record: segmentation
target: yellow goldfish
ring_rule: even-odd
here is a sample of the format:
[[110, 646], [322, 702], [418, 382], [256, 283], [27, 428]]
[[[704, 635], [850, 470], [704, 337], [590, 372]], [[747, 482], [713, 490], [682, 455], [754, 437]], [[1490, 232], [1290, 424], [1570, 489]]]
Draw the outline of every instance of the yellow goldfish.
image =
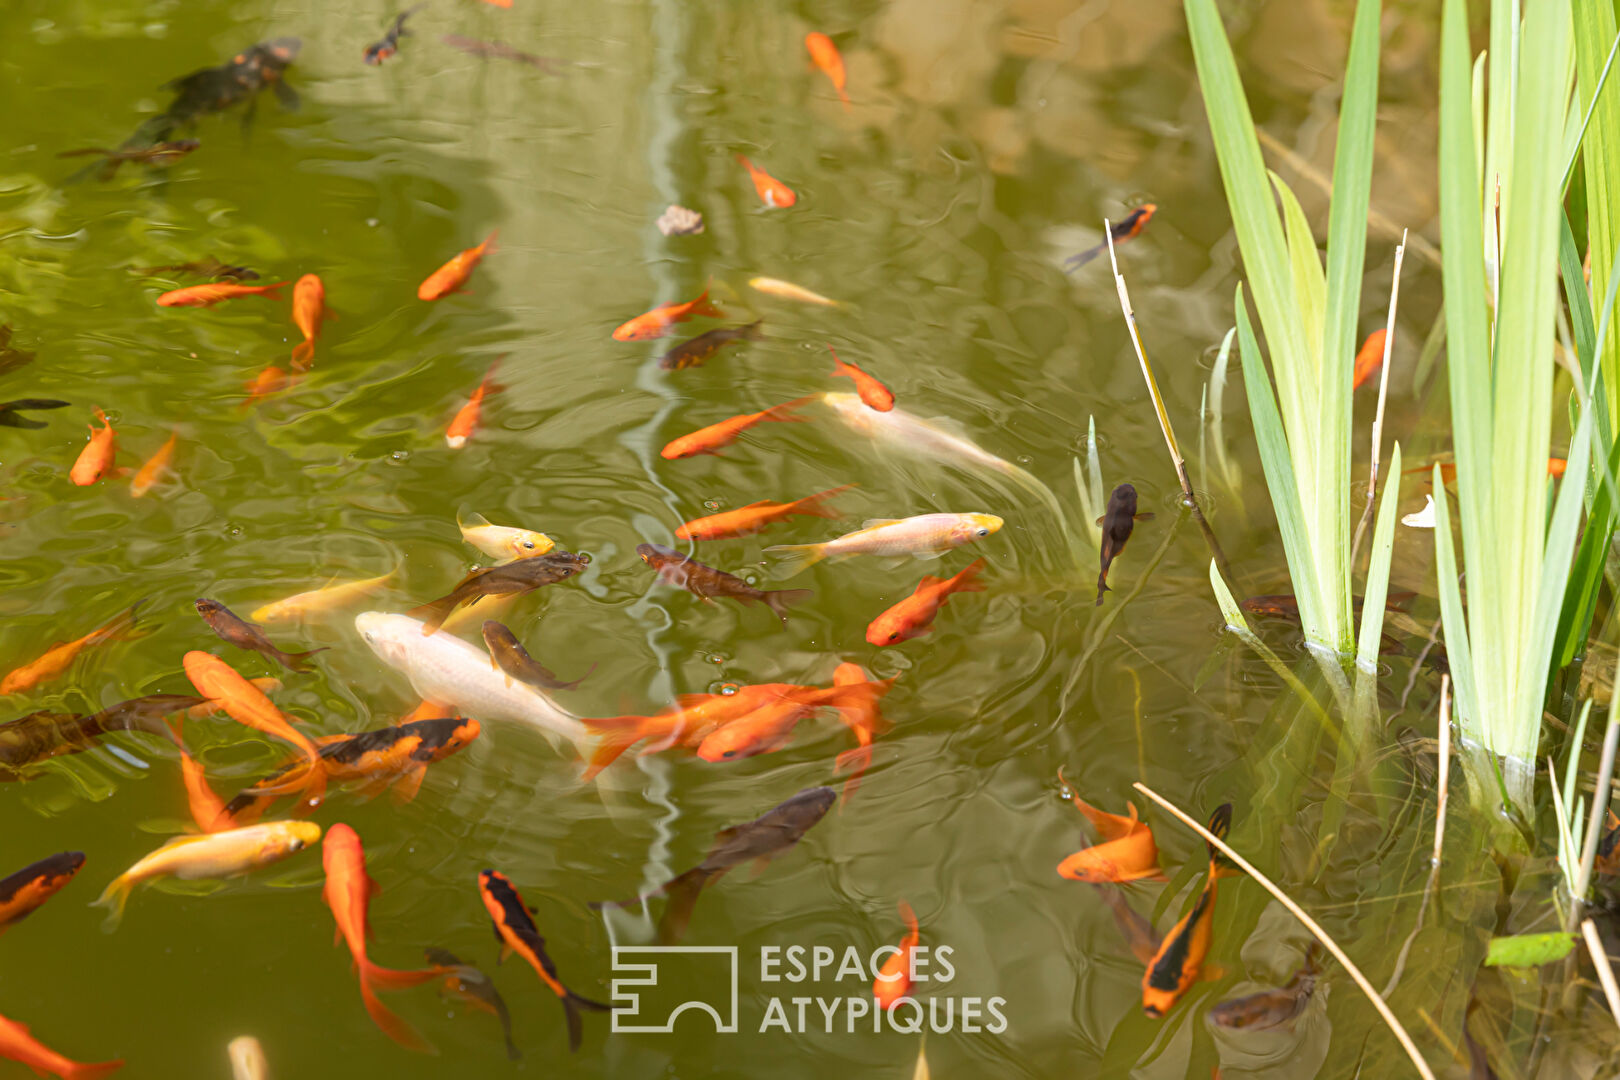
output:
[[300, 593], [263, 606], [251, 613], [250, 620], [260, 623], [278, 623], [295, 621], [321, 614], [349, 603], [379, 588], [392, 578], [395, 570], [387, 574], [364, 580], [330, 584], [319, 589]]
[[826, 297], [791, 282], [768, 277], [756, 277], [749, 280], [749, 285], [758, 291], [780, 298], [824, 306], [833, 307], [840, 306], [839, 302]]
[[279, 821], [212, 833], [176, 837], [140, 860], [111, 883], [95, 904], [110, 909], [103, 928], [110, 930], [117, 926], [134, 885], [168, 876], [189, 880], [217, 878], [239, 875], [284, 859], [319, 840], [322, 833], [321, 826], [309, 821]]
[[475, 513], [465, 520], [458, 514], [457, 523], [465, 542], [494, 558], [509, 561], [548, 554], [555, 548], [555, 541], [545, 534], [517, 527], [497, 526]]

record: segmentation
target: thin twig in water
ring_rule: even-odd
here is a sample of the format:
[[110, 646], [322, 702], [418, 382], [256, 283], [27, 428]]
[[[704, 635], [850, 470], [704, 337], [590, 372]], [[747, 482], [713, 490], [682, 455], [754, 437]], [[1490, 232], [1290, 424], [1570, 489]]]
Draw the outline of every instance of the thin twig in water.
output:
[[1399, 293], [1401, 270], [1406, 246], [1407, 234], [1403, 229], [1402, 242], [1395, 248], [1392, 289], [1386, 323], [1378, 399], [1371, 437], [1370, 474], [1365, 507], [1354, 536], [1351, 560], [1353, 564], [1366, 528], [1372, 517], [1377, 490], [1383, 420], [1386, 402]]
[[1572, 930], [1581, 913], [1584, 900], [1590, 885], [1598, 844], [1602, 834], [1609, 800], [1597, 797], [1597, 792], [1607, 791], [1613, 775], [1616, 752], [1620, 745], [1620, 723], [1615, 710], [1611, 709], [1608, 727], [1603, 745], [1598, 776], [1576, 881], [1576, 892], [1572, 900], [1569, 917], [1565, 930]]
[[1220, 851], [1264, 888], [1311, 932], [1344, 968], [1368, 998], [1407, 1053], [1419, 1074], [1427, 1080], [1435, 1080], [1435, 1076], [1404, 1027], [1366, 977], [1319, 924], [1285, 893], [1231, 847], [1178, 807], [1139, 780], [1132, 785]]
[[1580, 929], [1592, 958], [1596, 972], [1609, 1006], [1613, 1019], [1620, 1025], [1620, 987], [1617, 987], [1616, 979], [1593, 920], [1588, 918], [1582, 921]]
[[1442, 675], [1440, 713], [1437, 731], [1439, 746], [1437, 814], [1433, 851], [1431, 861], [1433, 871], [1436, 875], [1440, 868], [1447, 811], [1451, 743], [1450, 718], [1450, 696], [1449, 675]]

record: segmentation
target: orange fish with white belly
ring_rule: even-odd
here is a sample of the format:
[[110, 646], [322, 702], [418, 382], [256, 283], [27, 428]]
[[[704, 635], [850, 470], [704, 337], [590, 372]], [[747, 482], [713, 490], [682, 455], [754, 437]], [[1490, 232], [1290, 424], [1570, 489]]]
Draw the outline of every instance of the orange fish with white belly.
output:
[[498, 360], [491, 364], [485, 376], [467, 403], [457, 413], [447, 428], [445, 438], [449, 447], [460, 449], [478, 428], [482, 405], [487, 396], [499, 392], [503, 387], [493, 381], [499, 364]]
[[89, 486], [97, 482], [113, 467], [116, 456], [116, 438], [115, 433], [103, 411], [97, 407], [94, 414], [104, 427], [99, 431], [90, 425], [91, 438], [70, 469], [70, 481], [77, 486]]
[[736, 159], [747, 169], [755, 187], [757, 195], [767, 207], [776, 208], [790, 207], [796, 203], [797, 197], [794, 191], [768, 173], [754, 165], [746, 156], [739, 154]]
[[485, 255], [492, 251], [497, 233], [492, 231], [485, 241], [475, 247], [462, 251], [423, 281], [417, 292], [418, 298], [425, 301], [435, 301], [455, 292], [464, 291], [462, 287]]

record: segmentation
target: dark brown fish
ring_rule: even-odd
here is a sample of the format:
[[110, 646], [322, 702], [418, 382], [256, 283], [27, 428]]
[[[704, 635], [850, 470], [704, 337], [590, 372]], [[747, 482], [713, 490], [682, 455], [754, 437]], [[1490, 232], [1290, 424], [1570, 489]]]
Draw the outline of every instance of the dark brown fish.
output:
[[91, 715], [39, 711], [0, 725], [0, 782], [14, 782], [32, 779], [21, 771], [53, 758], [80, 753], [91, 748], [100, 737], [112, 732], [137, 731], [169, 737], [162, 718], [205, 703], [207, 699], [182, 695], [149, 695], [120, 703]]
[[762, 337], [762, 319], [744, 326], [714, 329], [687, 340], [664, 354], [659, 360], [660, 368], [666, 370], [680, 370], [690, 367], [700, 366], [725, 346], [750, 341], [759, 341]]
[[201, 145], [198, 139], [164, 140], [148, 146], [114, 149], [91, 147], [61, 152], [56, 156], [63, 158], [98, 155], [105, 159], [100, 168], [100, 179], [106, 181], [114, 178], [121, 165], [127, 162], [144, 164], [153, 167], [167, 167], [194, 151]]
[[564, 690], [576, 688], [596, 668], [594, 663], [586, 675], [570, 682], [561, 681], [550, 671], [533, 659], [509, 628], [496, 620], [487, 620], [482, 626], [482, 635], [491, 655], [493, 664], [513, 679], [545, 690]]
[[0, 403], [0, 426], [5, 426], [23, 429], [41, 429], [47, 426], [46, 422], [20, 416], [20, 410], [40, 410], [60, 408], [70, 406], [69, 402], [53, 399], [34, 399], [28, 398]]
[[6, 374], [34, 361], [35, 353], [16, 348], [10, 344], [13, 332], [9, 325], [0, 324], [0, 375]]
[[807, 589], [763, 590], [754, 588], [739, 578], [691, 559], [669, 548], [649, 543], [641, 543], [635, 550], [644, 562], [655, 570], [662, 581], [686, 589], [705, 602], [711, 602], [714, 597], [733, 598], [746, 606], [754, 602], [764, 603], [772, 609], [785, 626], [790, 605], [801, 602], [813, 594]]
[[165, 721], [178, 713], [208, 704], [209, 699], [193, 695], [153, 694], [121, 702], [95, 713], [90, 719], [104, 732], [121, 731], [139, 731], [167, 738], [172, 734]]
[[213, 631], [224, 641], [244, 650], [256, 651], [296, 672], [305, 672], [309, 670], [307, 658], [327, 649], [323, 647], [305, 652], [289, 654], [279, 649], [272, 644], [259, 626], [239, 617], [219, 602], [208, 598], [199, 598], [195, 603], [196, 610]]
[[217, 280], [245, 281], [258, 280], [260, 275], [249, 268], [227, 264], [214, 257], [210, 256], [199, 261], [137, 268], [132, 268], [133, 273], [143, 276], [156, 276], [169, 274], [184, 275], [195, 275]]
[[1122, 887], [1105, 883], [1097, 886], [1098, 892], [1110, 909], [1117, 927], [1135, 957], [1143, 964], [1151, 963], [1162, 942], [1151, 921], [1131, 907]]
[[503, 43], [483, 41], [453, 34], [442, 37], [443, 43], [464, 52], [478, 57], [512, 60], [544, 70], [549, 74], [562, 74], [560, 68], [567, 66], [568, 62], [524, 52]]
[[[1300, 618], [1298, 600], [1293, 594], [1271, 594], [1249, 597], [1241, 602], [1240, 606], [1245, 612], [1256, 616], [1281, 618], [1297, 622]], [[1386, 594], [1385, 611], [1404, 611], [1417, 594], [1412, 591], [1396, 591]], [[1363, 596], [1352, 596], [1354, 609], [1359, 614], [1364, 602]]]
[[588, 566], [589, 558], [557, 548], [543, 555], [529, 557], [475, 571], [464, 578], [450, 594], [416, 608], [407, 613], [410, 617], [424, 619], [424, 636], [434, 633], [455, 610], [464, 604], [475, 603], [483, 597], [520, 595], [567, 579]]
[[194, 125], [202, 116], [247, 103], [242, 124], [245, 133], [251, 125], [259, 93], [267, 89], [273, 93], [282, 107], [291, 112], [299, 107], [299, 97], [285, 82], [285, 73], [302, 48], [298, 38], [285, 37], [254, 44], [220, 65], [201, 69], [164, 84], [164, 89], [174, 90], [176, 96], [164, 112], [144, 122], [119, 149], [147, 147], [168, 140], [177, 128]]
[[1126, 483], [1118, 486], [1112, 491], [1104, 516], [1097, 521], [1102, 528], [1101, 551], [1101, 570], [1099, 575], [1096, 605], [1101, 607], [1104, 592], [1111, 591], [1107, 583], [1107, 575], [1112, 561], [1120, 555], [1132, 534], [1135, 521], [1152, 519], [1152, 514], [1137, 514], [1137, 493], [1133, 485]]
[[440, 994], [454, 995], [470, 1006], [497, 1016], [502, 1028], [509, 1060], [518, 1061], [522, 1056], [512, 1039], [510, 1014], [504, 1001], [488, 975], [477, 968], [467, 964], [446, 949], [430, 947], [425, 950], [426, 961], [441, 967], [458, 969], [447, 976], [441, 987]]
[[406, 19], [426, 4], [418, 4], [396, 16], [383, 38], [367, 47], [364, 52], [364, 61], [370, 65], [380, 65], [383, 61], [396, 55], [400, 36], [412, 36], [405, 28]]
[[668, 895], [669, 901], [659, 925], [659, 942], [667, 944], [678, 940], [684, 932], [701, 891], [728, 871], [752, 860], [760, 867], [792, 847], [823, 818], [837, 797], [833, 788], [822, 786], [802, 790], [755, 820], [725, 829], [716, 834], [718, 841], [701, 863], [645, 896], [618, 903], [592, 902], [589, 906], [598, 910], [609, 906], [630, 907], [659, 895]]
[[38, 861], [0, 880], [0, 932], [21, 921], [72, 880], [84, 863], [85, 857], [82, 852], [63, 852]]
[[1305, 1008], [1314, 992], [1319, 972], [1317, 943], [1312, 942], [1305, 952], [1303, 965], [1287, 986], [1259, 992], [1219, 1003], [1208, 1012], [1210, 1022], [1222, 1028], [1244, 1030], [1263, 1030], [1277, 1027], [1293, 1021]]

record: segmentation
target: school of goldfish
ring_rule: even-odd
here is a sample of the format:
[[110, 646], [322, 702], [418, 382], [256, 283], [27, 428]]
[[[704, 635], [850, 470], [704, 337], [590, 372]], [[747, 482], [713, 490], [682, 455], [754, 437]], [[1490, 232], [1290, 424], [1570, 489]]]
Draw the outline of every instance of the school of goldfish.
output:
[[[645, 714], [579, 718], [550, 697], [590, 679], [589, 669], [566, 681], [543, 666], [503, 620], [513, 599], [578, 577], [591, 563], [546, 533], [473, 515], [455, 521], [464, 542], [492, 560], [408, 611], [362, 610], [393, 587], [395, 574], [323, 584], [257, 605], [245, 619], [217, 598], [197, 597], [189, 644], [173, 660], [195, 693], [146, 695], [87, 716], [37, 710], [0, 726], [0, 779], [27, 780], [52, 758], [85, 752], [110, 733], [143, 733], [175, 753], [172, 789], [195, 824], [108, 880], [99, 898], [108, 930], [120, 925], [138, 891], [159, 879], [216, 880], [251, 874], [319, 846], [325, 904], [351, 961], [363, 1009], [382, 1032], [405, 1049], [428, 1053], [433, 1045], [378, 996], [431, 984], [500, 1019], [508, 1057], [520, 1057], [505, 1004], [488, 974], [442, 949], [429, 948], [425, 967], [384, 967], [371, 953], [398, 947], [371, 939], [367, 910], [376, 890], [361, 835], [343, 821], [317, 825], [308, 815], [356, 797], [416, 798], [430, 772], [503, 723], [533, 726], [579, 760], [581, 780], [598, 781], [634, 746], [644, 755], [678, 752], [713, 767], [785, 748], [807, 720], [833, 717], [855, 745], [838, 753], [830, 770], [844, 785], [811, 787], [722, 834], [701, 863], [647, 895], [598, 909], [666, 900], [658, 937], [668, 943], [684, 935], [700, 893], [733, 868], [787, 852], [840, 801], [849, 804], [892, 722], [880, 705], [897, 684], [842, 658], [825, 683], [768, 682], [679, 695], [667, 708]], [[777, 424], [834, 422], [882, 447], [1045, 492], [1023, 469], [906, 410], [869, 360], [845, 360], [827, 344], [829, 388], [696, 426], [658, 451], [674, 471], [690, 458], [725, 453], [742, 439], [768, 445]], [[1071, 796], [1099, 841], [1061, 859], [1058, 875], [1097, 888], [1144, 968], [1141, 1003], [1148, 1016], [1161, 1017], [1206, 973], [1219, 878], [1231, 873], [1211, 848], [1206, 873], [1185, 914], [1162, 937], [1130, 906], [1122, 887], [1165, 880], [1152, 829], [1130, 804], [1124, 817]], [[355, 635], [420, 696], [421, 706], [386, 728], [313, 735], [277, 703], [278, 679], [246, 677], [209, 637], [297, 678], [317, 665], [322, 649], [288, 652], [286, 635], [310, 621], [352, 610]], [[681, 550], [647, 540], [635, 548], [648, 584], [684, 589], [700, 602], [766, 606], [784, 626], [811, 589], [763, 587], [692, 557], [695, 546], [845, 516], [837, 504], [858, 486], [850, 483], [817, 492], [791, 492], [680, 522], [670, 529]], [[247, 300], [266, 308], [291, 287], [289, 321], [299, 337], [285, 363], [271, 363], [248, 384], [245, 408], [284, 391], [315, 368], [333, 312], [319, 273], [257, 284], [254, 271], [220, 265], [206, 268], [154, 267], [145, 272], [204, 272], [217, 279], [163, 291], [154, 302], [204, 319], [217, 304]], [[974, 510], [909, 514], [899, 510], [827, 540], [770, 545], [779, 578], [856, 556], [938, 558], [1001, 532], [1002, 517]], [[491, 867], [461, 886], [488, 914], [503, 954], [516, 953], [560, 1004], [570, 1051], [583, 1045], [588, 1013], [611, 1010], [565, 982], [513, 877]], [[869, 621], [864, 640], [878, 650], [914, 642], [997, 588], [985, 556], [945, 575], [924, 575]], [[71, 483], [86, 488], [128, 474], [132, 498], [185, 484], [182, 424], [136, 469], [121, 469], [115, 424], [97, 407], [88, 440], [66, 473]], [[19, 697], [66, 679], [81, 655], [153, 631], [141, 602], [15, 664], [0, 679], [0, 697]], [[188, 744], [188, 730], [222, 725], [285, 748], [283, 764], [226, 797]], [[17, 924], [71, 883], [90, 859], [64, 851], [0, 879], [0, 933]], [[653, 342], [695, 319], [726, 319], [725, 307], [707, 290], [633, 314], [605, 336], [616, 342]], [[1236, 1028], [1282, 1024], [1299, 1012], [1319, 978], [1313, 952], [1295, 981], [1265, 1000], [1228, 1002], [1213, 1022]], [[471, 292], [469, 281], [501, 261], [496, 229], [422, 278], [415, 297], [424, 304]], [[73, 1080], [106, 1075], [123, 1062], [76, 1063], [36, 1040], [22, 1024], [0, 1017], [0, 1056]], [[907, 966], [926, 935], [909, 902], [894, 897], [904, 932], [872, 987], [877, 1006], [890, 1010], [915, 991]], [[656, 359], [671, 376], [764, 337], [763, 319], [698, 333]], [[1097, 604], [1103, 603], [1110, 570], [1140, 520], [1134, 487], [1116, 488], [1103, 518]], [[442, 432], [450, 452], [477, 440], [502, 391], [494, 362]], [[832, 37], [813, 31], [802, 40], [806, 54], [848, 111], [853, 108], [843, 56]], [[251, 70], [277, 93], [298, 43], [279, 38], [237, 57], [229, 71]], [[762, 160], [734, 157], [766, 211], [790, 211], [801, 197]], [[374, 67], [399, 57], [420, 4], [396, 15], [362, 57]], [[835, 310], [842, 302], [781, 279], [757, 276], [747, 283], [761, 295]], [[254, 1038], [230, 1046], [239, 1075], [263, 1075], [265, 1052]], [[1110, 229], [1116, 245], [1140, 236], [1158, 207], [1146, 203]], [[168, 164], [177, 151], [134, 147], [106, 152], [109, 163]], [[1355, 386], [1372, 378], [1384, 357], [1380, 330], [1356, 358]], [[528, 57], [498, 44], [446, 38], [453, 46], [485, 56]], [[1211, 820], [1210, 831], [1223, 836], [1232, 814], [1223, 804]], [[1069, 261], [1078, 270], [1106, 248], [1100, 244]], [[8, 402], [12, 408], [58, 408], [67, 402]]]

